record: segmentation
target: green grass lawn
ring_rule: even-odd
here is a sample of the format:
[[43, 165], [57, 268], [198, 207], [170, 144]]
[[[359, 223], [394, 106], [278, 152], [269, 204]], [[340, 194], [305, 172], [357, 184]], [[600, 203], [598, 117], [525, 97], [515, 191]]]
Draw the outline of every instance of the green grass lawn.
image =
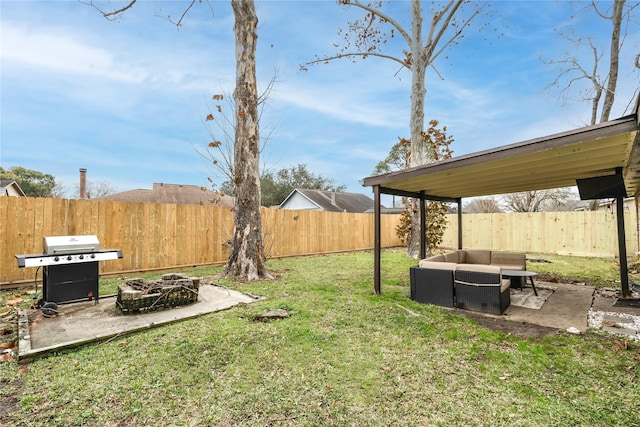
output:
[[[446, 309], [410, 301], [408, 267], [417, 263], [398, 250], [384, 252], [382, 259], [382, 296], [373, 296], [373, 254], [366, 252], [273, 260], [267, 263], [276, 280], [247, 283], [217, 280], [220, 285], [267, 298], [259, 302], [94, 345], [89, 345], [35, 360], [20, 374], [16, 362], [0, 364], [0, 401], [15, 408], [7, 415], [0, 408], [0, 425], [33, 426], [95, 425], [99, 426], [142, 425], [253, 426], [310, 425], [314, 426], [467, 425], [490, 426], [628, 426], [640, 424], [640, 345], [631, 342], [626, 350], [618, 350], [613, 337], [592, 332], [577, 336], [562, 333], [541, 338], [521, 338], [487, 329]], [[589, 260], [578, 268], [564, 266], [558, 275], [581, 281], [597, 276], [596, 260]], [[285, 308], [292, 317], [270, 322], [257, 322], [250, 319], [269, 308]], [[601, 279], [613, 284], [617, 273], [605, 260]], [[119, 278], [103, 279], [101, 294], [113, 293]], [[195, 269], [190, 274], [207, 276], [221, 268]], [[562, 259], [545, 255], [551, 267]]]

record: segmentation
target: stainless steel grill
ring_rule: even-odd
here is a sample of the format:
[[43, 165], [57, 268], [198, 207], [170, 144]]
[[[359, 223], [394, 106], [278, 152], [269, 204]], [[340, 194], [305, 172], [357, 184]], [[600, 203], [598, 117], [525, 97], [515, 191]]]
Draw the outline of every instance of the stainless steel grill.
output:
[[99, 294], [98, 290], [99, 272], [99, 261], [112, 260], [122, 258], [122, 250], [114, 249], [101, 249], [97, 236], [89, 235], [82, 236], [56, 236], [43, 238], [43, 253], [37, 254], [16, 255], [19, 267], [43, 267], [43, 302], [50, 302], [61, 303], [82, 300], [94, 300], [98, 304]]

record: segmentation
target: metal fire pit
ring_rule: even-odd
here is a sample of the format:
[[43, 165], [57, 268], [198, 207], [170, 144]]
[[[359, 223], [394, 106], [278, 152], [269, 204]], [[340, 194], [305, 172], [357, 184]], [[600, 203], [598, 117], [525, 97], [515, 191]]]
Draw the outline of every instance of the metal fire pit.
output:
[[94, 300], [98, 305], [99, 293], [98, 287], [99, 277], [99, 261], [112, 260], [122, 258], [122, 250], [112, 249], [100, 250], [100, 245], [97, 237], [92, 235], [84, 236], [56, 236], [43, 238], [43, 254], [16, 255], [19, 267], [43, 267], [43, 297], [41, 303], [64, 303], [85, 300]]

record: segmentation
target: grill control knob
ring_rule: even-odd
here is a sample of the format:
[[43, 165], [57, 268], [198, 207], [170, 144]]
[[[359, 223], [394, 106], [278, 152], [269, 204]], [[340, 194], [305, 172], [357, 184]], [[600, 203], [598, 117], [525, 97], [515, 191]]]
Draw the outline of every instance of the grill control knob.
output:
[[69, 255], [68, 257], [67, 255], [67, 260], [71, 261], [72, 259], [73, 258]]
[[95, 258], [95, 254], [91, 254], [90, 257], [90, 258], [94, 259]]
[[54, 261], [57, 262], [59, 261], [59, 257], [57, 255], [55, 258], [54, 256]]
[[79, 259], [82, 260], [84, 259], [84, 255], [79, 255]]

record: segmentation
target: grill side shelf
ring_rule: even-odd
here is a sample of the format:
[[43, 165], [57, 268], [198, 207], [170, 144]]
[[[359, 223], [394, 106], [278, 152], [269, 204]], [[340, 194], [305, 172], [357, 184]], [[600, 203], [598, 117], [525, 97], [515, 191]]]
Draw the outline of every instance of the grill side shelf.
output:
[[111, 260], [122, 258], [122, 254], [121, 250], [100, 250], [102, 251], [80, 254], [54, 254], [52, 255], [38, 254], [16, 255], [19, 268], [58, 265], [73, 264]]

